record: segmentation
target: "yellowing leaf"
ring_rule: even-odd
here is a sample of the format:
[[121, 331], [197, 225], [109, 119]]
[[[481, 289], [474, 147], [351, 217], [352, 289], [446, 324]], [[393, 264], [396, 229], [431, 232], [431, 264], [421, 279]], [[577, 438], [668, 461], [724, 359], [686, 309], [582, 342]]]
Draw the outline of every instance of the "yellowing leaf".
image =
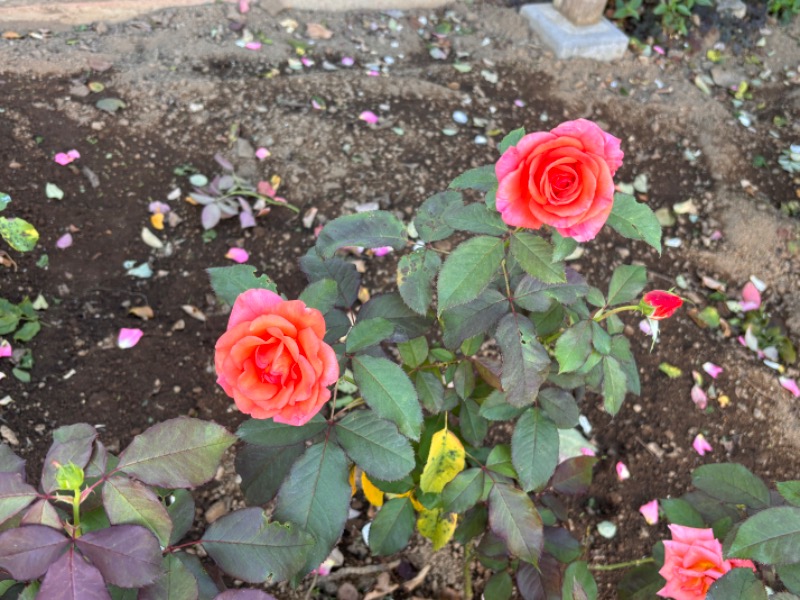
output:
[[39, 239], [39, 233], [32, 224], [20, 218], [14, 218], [8, 219], [4, 217], [0, 217], [0, 236], [14, 249], [20, 252], [32, 251]]
[[351, 497], [355, 495], [357, 491], [356, 482], [356, 468], [354, 464], [350, 469], [349, 476], [349, 481], [351, 489]]
[[434, 551], [441, 549], [452, 537], [457, 525], [458, 515], [455, 513], [450, 513], [444, 514], [442, 509], [435, 509], [431, 510], [423, 510], [419, 516], [417, 522], [417, 527], [421, 535], [432, 541]]
[[277, 191], [281, 184], [282, 180], [280, 176], [278, 175], [273, 175], [270, 180], [270, 183], [275, 191]]
[[440, 493], [446, 484], [455, 478], [465, 467], [465, 450], [459, 439], [446, 428], [433, 434], [429, 454], [420, 481], [420, 489], [426, 493]]
[[361, 477], [361, 486], [365, 497], [371, 505], [379, 508], [383, 506], [384, 500], [384, 493], [373, 484], [368, 478], [366, 473], [362, 472]]
[[425, 510], [424, 506], [417, 500], [413, 494], [413, 489], [401, 494], [388, 494], [389, 499], [398, 498], [403, 498], [408, 497], [410, 500], [414, 509], [418, 512], [421, 512]]

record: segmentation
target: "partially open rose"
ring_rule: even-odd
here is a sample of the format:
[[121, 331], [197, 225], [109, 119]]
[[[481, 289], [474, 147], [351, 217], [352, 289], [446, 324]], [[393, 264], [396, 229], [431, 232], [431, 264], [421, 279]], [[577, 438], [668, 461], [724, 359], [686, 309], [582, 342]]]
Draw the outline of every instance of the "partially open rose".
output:
[[251, 289], [241, 294], [235, 301], [226, 332], [219, 339], [215, 348], [215, 365], [218, 377], [217, 381], [229, 396], [233, 398], [239, 410], [258, 419], [273, 418], [276, 422], [294, 425], [302, 425], [312, 418], [331, 397], [328, 387], [338, 379], [339, 369], [334, 350], [322, 340], [326, 332], [322, 313], [298, 300], [287, 301], [271, 291], [260, 289]]
[[657, 592], [658, 596], [675, 600], [704, 600], [709, 588], [715, 581], [734, 568], [749, 568], [754, 570], [754, 565], [750, 560], [723, 559], [721, 543], [715, 539], [712, 530], [673, 525], [669, 525], [673, 540], [664, 540], [665, 552], [664, 566], [660, 569], [659, 574], [666, 579], [666, 585]]
[[645, 315], [650, 319], [656, 320], [660, 320], [668, 318], [674, 314], [683, 304], [683, 299], [679, 296], [671, 292], [660, 290], [655, 290], [646, 293], [643, 297], [642, 302], [645, 310], [650, 313]]
[[536, 132], [525, 135], [515, 146], [508, 149], [496, 163], [495, 170], [499, 185], [496, 197], [496, 206], [504, 222], [510, 225], [538, 229], [544, 224], [552, 226], [563, 236], [582, 242], [593, 239], [606, 221], [612, 209], [614, 192], [613, 175], [621, 165], [623, 156], [619, 139], [605, 132], [593, 122], [583, 119], [563, 123], [549, 132]]

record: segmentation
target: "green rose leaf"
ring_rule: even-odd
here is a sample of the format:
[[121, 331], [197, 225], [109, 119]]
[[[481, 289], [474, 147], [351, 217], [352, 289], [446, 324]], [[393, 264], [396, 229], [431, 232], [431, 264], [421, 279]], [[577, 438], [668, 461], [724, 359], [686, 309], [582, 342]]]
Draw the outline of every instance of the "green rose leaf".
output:
[[702, 516], [690, 503], [683, 499], [679, 498], [665, 499], [660, 500], [660, 505], [667, 519], [670, 523], [688, 527], [701, 528], [706, 527]]
[[512, 461], [519, 478], [520, 483], [524, 491], [529, 492], [543, 489], [553, 474], [558, 463], [559, 453], [559, 436], [557, 427], [552, 421], [542, 414], [538, 408], [528, 409], [518, 420], [513, 431], [511, 446], [512, 452]]
[[130, 524], [144, 526], [156, 535], [161, 546], [168, 546], [174, 525], [166, 508], [154, 492], [141, 483], [126, 477], [114, 476], [105, 482], [102, 493], [104, 507], [110, 523], [114, 525]]
[[555, 472], [552, 480], [552, 484], [555, 490], [565, 494], [578, 495], [586, 493], [588, 490], [592, 480], [592, 474], [593, 468], [597, 461], [596, 457], [586, 456], [579, 456], [568, 459], [559, 464]]
[[533, 503], [526, 493], [507, 484], [497, 482], [492, 488], [489, 495], [489, 526], [494, 533], [505, 541], [509, 552], [520, 559], [537, 565], [542, 552], [544, 541], [542, 520]]
[[137, 478], [147, 484], [170, 488], [186, 488], [198, 486], [213, 478], [223, 453], [236, 441], [236, 437], [217, 424], [196, 419], [180, 417], [165, 421], [153, 426], [134, 438], [130, 445], [120, 454], [118, 469]]
[[423, 419], [416, 391], [408, 377], [398, 365], [387, 359], [361, 355], [353, 358], [353, 369], [355, 380], [366, 402], [379, 416], [395, 423], [403, 434], [411, 439], [418, 440]]
[[471, 169], [463, 173], [457, 177], [450, 183], [449, 188], [459, 190], [468, 189], [472, 189], [483, 192], [487, 192], [497, 185], [497, 179], [495, 173], [495, 166], [492, 164]]
[[539, 392], [538, 398], [540, 406], [544, 412], [555, 424], [560, 429], [569, 429], [575, 427], [578, 423], [580, 411], [573, 395], [567, 391], [559, 388], [545, 388]]
[[743, 504], [755, 510], [766, 508], [770, 505], [769, 491], [764, 482], [742, 465], [733, 463], [703, 465], [692, 472], [692, 482], [694, 486], [714, 498], [735, 504]]
[[369, 347], [376, 345], [390, 337], [394, 331], [394, 325], [385, 319], [379, 317], [371, 319], [360, 321], [352, 328], [347, 336], [345, 348], [347, 353], [354, 353]]
[[398, 290], [405, 303], [416, 313], [425, 315], [433, 299], [434, 281], [442, 263], [441, 259], [437, 253], [431, 250], [422, 249], [403, 256], [398, 263], [397, 272], [397, 278]]
[[615, 193], [613, 207], [608, 219], [607, 224], [623, 236], [630, 239], [640, 240], [645, 242], [657, 250], [660, 254], [662, 250], [661, 241], [662, 233], [661, 226], [655, 214], [648, 206], [637, 202], [633, 196], [621, 193]]
[[303, 454], [305, 447], [302, 442], [292, 445], [272, 447], [250, 444], [244, 444], [242, 448], [238, 450], [235, 461], [236, 471], [242, 479], [241, 485], [242, 491], [248, 504], [253, 505], [263, 505], [272, 500], [278, 492], [296, 460]]
[[565, 266], [563, 262], [553, 262], [553, 247], [543, 238], [527, 232], [523, 231], [512, 234], [510, 247], [511, 253], [526, 273], [545, 283], [552, 284], [566, 282]]
[[462, 513], [473, 507], [483, 495], [485, 478], [482, 469], [476, 468], [472, 468], [464, 470], [460, 473], [450, 482], [445, 486], [442, 492], [442, 506], [447, 512]]
[[762, 583], [756, 579], [755, 575], [750, 569], [744, 568], [735, 568], [725, 574], [711, 585], [706, 595], [706, 600], [729, 600], [734, 598], [738, 600], [767, 600], [767, 592]]
[[562, 600], [596, 600], [598, 596], [598, 590], [597, 585], [585, 561], [577, 561], [569, 565], [564, 573], [564, 577], [562, 585]]
[[173, 554], [167, 554], [162, 560], [162, 574], [155, 583], [141, 589], [136, 600], [196, 600], [199, 594], [197, 581], [189, 569]]
[[504, 315], [510, 311], [508, 298], [494, 289], [487, 289], [474, 300], [465, 304], [446, 310], [442, 314], [443, 342], [446, 348], [456, 349], [467, 339], [479, 334], [485, 333]]
[[776, 483], [777, 490], [784, 499], [790, 504], [796, 506], [800, 506], [800, 481], [787, 481], [785, 482], [780, 482]]
[[403, 550], [407, 545], [410, 538], [413, 533], [416, 519], [413, 507], [409, 498], [396, 498], [388, 501], [380, 510], [374, 519], [369, 530], [369, 545], [372, 552], [378, 555], [389, 555]]
[[647, 283], [647, 273], [645, 267], [638, 265], [621, 265], [614, 271], [610, 282], [607, 302], [609, 306], [630, 302], [637, 298]]
[[434, 195], [425, 200], [417, 211], [413, 224], [421, 240], [429, 243], [447, 238], [454, 233], [454, 229], [445, 223], [443, 217], [446, 212], [454, 207], [462, 206], [462, 196], [459, 192], [451, 191], [446, 191]]
[[502, 220], [498, 212], [490, 209], [483, 203], [474, 203], [462, 206], [455, 205], [449, 208], [444, 214], [444, 222], [453, 229], [478, 234], [497, 236], [505, 235], [508, 231], [508, 227]]
[[[288, 579], [303, 568], [307, 554], [314, 552], [316, 545], [313, 537], [293, 524], [283, 524], [269, 521], [263, 509], [254, 507], [236, 511], [222, 517], [213, 523], [202, 536], [204, 548], [222, 570], [229, 575], [251, 583], [259, 583], [269, 580], [279, 581]], [[315, 564], [320, 564], [325, 556]]]
[[592, 332], [590, 320], [581, 321], [563, 332], [556, 342], [555, 351], [555, 356], [559, 364], [559, 373], [566, 373], [576, 371], [582, 367], [592, 352]]
[[317, 309], [324, 314], [329, 312], [336, 304], [338, 296], [338, 287], [337, 282], [332, 279], [324, 278], [313, 282], [308, 285], [299, 296], [298, 299], [302, 301], [309, 307]]
[[354, 264], [337, 257], [325, 260], [319, 257], [312, 248], [299, 261], [300, 269], [304, 272], [311, 283], [324, 279], [329, 279], [335, 281], [338, 289], [338, 293], [335, 305], [341, 307], [349, 307], [356, 301], [361, 281], [361, 277]]
[[742, 558], [768, 564], [800, 563], [800, 508], [783, 506], [764, 510], [755, 514], [743, 522], [736, 531], [733, 541], [726, 547], [725, 556], [731, 558]]
[[337, 249], [346, 246], [360, 246], [368, 248], [375, 248], [389, 246], [396, 250], [404, 249], [407, 241], [406, 226], [390, 212], [378, 210], [342, 216], [327, 223], [320, 233], [316, 243], [317, 253], [324, 259], [332, 258]]
[[525, 134], [525, 128], [517, 128], [508, 133], [502, 140], [498, 146], [498, 151], [503, 155], [511, 146], [516, 146]]
[[612, 416], [617, 414], [624, 400], [627, 389], [627, 383], [626, 376], [619, 362], [614, 358], [610, 356], [605, 356], [602, 358], [603, 370], [603, 386], [602, 386], [605, 410]]
[[298, 575], [302, 576], [320, 565], [327, 557], [341, 534], [347, 518], [351, 493], [351, 488], [348, 479], [348, 461], [342, 449], [329, 441], [310, 446], [295, 464], [278, 493], [273, 518], [279, 521], [294, 523], [313, 535], [316, 541], [311, 548], [303, 549], [304, 564]]
[[327, 426], [327, 422], [318, 414], [301, 427], [274, 422], [273, 420], [255, 419], [250, 419], [242, 423], [237, 431], [237, 436], [242, 440], [248, 443], [266, 447], [283, 447], [307, 441], [322, 432]]
[[250, 289], [266, 289], [277, 293], [276, 284], [266, 275], [255, 276], [256, 268], [246, 264], [208, 268], [207, 272], [213, 289], [216, 295], [228, 305], [233, 306], [236, 299], [240, 294]]
[[510, 314], [503, 318], [497, 327], [496, 338], [503, 354], [503, 369], [501, 379], [508, 403], [518, 407], [530, 405], [535, 401], [540, 387], [545, 381], [549, 372], [551, 362], [546, 350], [536, 338], [536, 333], [530, 321], [521, 315]]
[[370, 476], [389, 481], [396, 481], [411, 472], [415, 465], [414, 453], [408, 440], [398, 430], [392, 422], [379, 418], [372, 410], [358, 410], [347, 415], [337, 423], [335, 430], [338, 440], [350, 458]]
[[450, 255], [444, 263], [439, 276], [438, 285], [439, 314], [449, 308], [467, 303], [476, 299], [479, 294], [484, 291], [496, 274], [504, 257], [504, 243], [502, 239], [485, 236], [479, 236], [461, 243]]

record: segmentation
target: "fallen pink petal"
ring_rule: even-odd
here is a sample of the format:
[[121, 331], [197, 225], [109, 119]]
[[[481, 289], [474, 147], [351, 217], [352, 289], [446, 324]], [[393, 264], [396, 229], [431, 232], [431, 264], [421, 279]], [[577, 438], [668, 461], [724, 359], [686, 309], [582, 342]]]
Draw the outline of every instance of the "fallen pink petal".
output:
[[355, 62], [354, 58], [345, 56], [341, 60], [341, 64], [344, 66], [348, 67], [353, 66]]
[[654, 525], [658, 523], [659, 517], [659, 505], [657, 499], [649, 502], [643, 505], [639, 508], [639, 512], [642, 514], [646, 521], [650, 525]]
[[649, 322], [647, 319], [643, 319], [645, 320], [640, 321], [639, 326], [640, 331], [646, 335], [650, 336], [651, 334], [652, 336], [652, 330]]
[[57, 153], [54, 158], [55, 162], [60, 165], [64, 166], [72, 162], [74, 160], [65, 153]]
[[249, 259], [249, 254], [245, 249], [233, 247], [226, 253], [225, 257], [238, 263], [246, 263]]
[[590, 448], [586, 447], [581, 447], [580, 451], [582, 455], [587, 456], [596, 456], [596, 455], [595, 451]]
[[249, 0], [239, 0], [238, 7], [240, 14], [244, 14], [248, 13], [250, 9]]
[[133, 328], [121, 328], [118, 335], [117, 346], [121, 349], [128, 349], [134, 347], [139, 342], [143, 335], [143, 331], [141, 329]]
[[359, 119], [364, 121], [369, 124], [375, 124], [378, 122], [379, 118], [374, 112], [370, 111], [364, 111], [359, 115]]
[[266, 181], [260, 181], [257, 185], [257, 190], [259, 194], [272, 198], [274, 198], [276, 194], [276, 191], [270, 183]]
[[707, 406], [708, 400], [707, 395], [703, 389], [697, 385], [694, 385], [691, 390], [691, 399], [700, 410], [705, 410]]
[[762, 300], [761, 299], [761, 295], [757, 287], [752, 282], [748, 282], [744, 287], [742, 291], [742, 297], [743, 301], [740, 304], [742, 311], [747, 312], [760, 308]]
[[73, 242], [73, 238], [70, 233], [66, 233], [59, 238], [56, 242], [56, 247], [60, 249], [65, 249], [71, 246]]
[[387, 246], [385, 247], [381, 247], [373, 249], [373, 253], [375, 257], [380, 257], [384, 256], [388, 254], [393, 250], [391, 246]]
[[245, 48], [249, 50], [254, 50], [252, 51], [260, 50], [262, 46], [261, 42], [256, 41], [252, 41], [245, 44]]
[[630, 472], [627, 466], [621, 461], [617, 462], [615, 467], [618, 480], [620, 481], [624, 481], [630, 478]]
[[702, 367], [705, 372], [710, 376], [715, 379], [725, 370], [723, 368], [715, 364], [710, 362], [705, 362]]
[[0, 340], [0, 358], [3, 358], [12, 356], [13, 350], [11, 344], [5, 340]]
[[67, 151], [67, 155], [74, 160], [78, 160], [81, 156], [79, 152], [75, 149], [74, 149]]
[[270, 151], [264, 147], [260, 147], [256, 150], [255, 154], [256, 158], [261, 161], [265, 160], [265, 159], [271, 155]]
[[705, 438], [702, 434], [697, 434], [692, 444], [693, 449], [701, 456], [702, 456], [713, 451], [712, 447]]
[[795, 398], [800, 398], [800, 389], [796, 380], [791, 378], [785, 377], [779, 377], [779, 381], [781, 386], [792, 393]]

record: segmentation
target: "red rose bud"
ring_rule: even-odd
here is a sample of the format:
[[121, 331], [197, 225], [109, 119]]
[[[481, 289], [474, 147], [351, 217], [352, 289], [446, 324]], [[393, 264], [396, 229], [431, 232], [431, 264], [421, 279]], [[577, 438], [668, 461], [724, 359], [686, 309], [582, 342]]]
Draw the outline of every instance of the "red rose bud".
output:
[[667, 291], [659, 290], [655, 290], [644, 294], [642, 301], [645, 309], [644, 311], [646, 316], [651, 319], [658, 320], [668, 318], [674, 314], [683, 304], [683, 299], [676, 294]]

